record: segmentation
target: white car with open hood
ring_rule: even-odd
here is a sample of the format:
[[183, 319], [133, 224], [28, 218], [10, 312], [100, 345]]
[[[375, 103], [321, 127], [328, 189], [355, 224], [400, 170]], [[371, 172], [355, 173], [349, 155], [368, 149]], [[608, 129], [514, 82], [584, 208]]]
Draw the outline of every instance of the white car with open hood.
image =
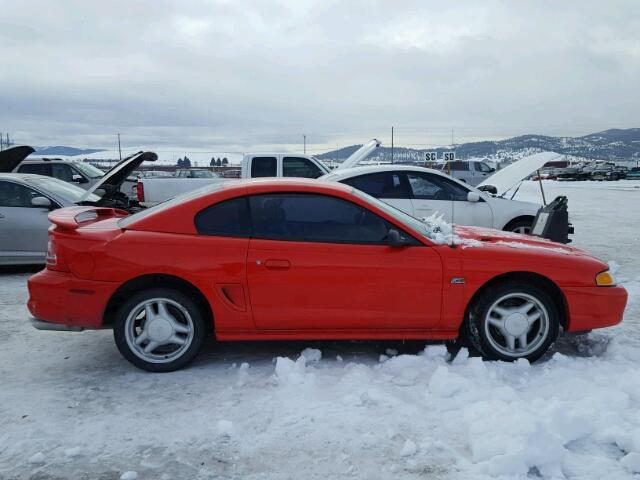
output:
[[442, 216], [446, 221], [463, 225], [479, 226], [524, 233], [529, 233], [536, 215], [541, 205], [504, 198], [506, 194], [512, 192], [522, 180], [558, 155], [554, 153], [540, 153], [521, 160], [501, 170], [480, 185], [496, 193], [491, 194], [471, 186], [439, 171], [415, 166], [392, 165], [368, 166], [339, 169], [320, 178], [324, 180], [336, 181], [350, 185], [391, 205], [417, 218], [427, 217], [434, 214]]

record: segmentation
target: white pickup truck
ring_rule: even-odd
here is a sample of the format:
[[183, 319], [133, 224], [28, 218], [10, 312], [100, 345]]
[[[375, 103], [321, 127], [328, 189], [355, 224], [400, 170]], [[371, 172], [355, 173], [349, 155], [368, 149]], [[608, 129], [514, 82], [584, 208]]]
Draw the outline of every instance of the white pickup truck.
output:
[[[265, 177], [284, 177], [317, 178], [329, 173], [330, 169], [319, 160], [306, 154], [282, 153], [252, 153], [244, 155], [241, 166], [241, 179], [247, 179]], [[182, 193], [188, 192], [212, 183], [234, 181], [234, 179], [227, 179], [219, 177], [203, 178], [167, 177], [169, 178], [139, 178], [137, 186], [137, 192], [138, 202], [145, 207], [151, 206]], [[380, 146], [380, 141], [373, 140], [354, 152], [342, 165], [352, 165], [367, 157], [371, 152]]]

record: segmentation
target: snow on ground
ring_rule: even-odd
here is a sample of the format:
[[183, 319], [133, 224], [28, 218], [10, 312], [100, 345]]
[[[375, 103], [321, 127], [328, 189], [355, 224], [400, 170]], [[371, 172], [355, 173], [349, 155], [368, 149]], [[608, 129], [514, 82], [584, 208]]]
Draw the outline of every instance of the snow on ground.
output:
[[[562, 339], [551, 356], [536, 364], [485, 362], [461, 352], [451, 363], [443, 346], [392, 342], [335, 342], [210, 344], [190, 369], [168, 374], [151, 374], [139, 371], [120, 357], [108, 331], [73, 333], [36, 331], [27, 324], [25, 272], [7, 271], [0, 276], [0, 479], [83, 479], [326, 478], [416, 478], [445, 479], [522, 478], [619, 479], [640, 478], [640, 251], [640, 184], [632, 182], [563, 184], [546, 182], [547, 197], [566, 192], [576, 233], [574, 245], [586, 248], [613, 265], [631, 297], [624, 324], [579, 338]], [[524, 185], [517, 198], [537, 199], [537, 183]]]

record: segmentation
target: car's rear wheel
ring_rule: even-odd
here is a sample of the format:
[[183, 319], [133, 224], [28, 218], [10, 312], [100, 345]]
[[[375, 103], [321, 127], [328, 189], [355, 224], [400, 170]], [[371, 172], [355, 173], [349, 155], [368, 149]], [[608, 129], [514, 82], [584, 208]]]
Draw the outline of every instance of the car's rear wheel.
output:
[[510, 222], [504, 229], [506, 231], [523, 234], [530, 234], [531, 230], [533, 226], [533, 219], [528, 219], [524, 218], [526, 219], [521, 219]]
[[206, 333], [202, 314], [195, 302], [179, 291], [165, 288], [151, 288], [137, 293], [124, 303], [116, 315], [114, 323], [114, 336], [117, 347], [124, 357], [139, 368], [154, 372], [166, 372], [180, 369], [192, 361], [201, 349]]
[[557, 339], [560, 323], [559, 312], [556, 304], [547, 292], [535, 286], [524, 283], [512, 283], [489, 288], [478, 298], [470, 312], [468, 320], [468, 330], [473, 344], [486, 359], [512, 361], [523, 357], [533, 362], [541, 357]]

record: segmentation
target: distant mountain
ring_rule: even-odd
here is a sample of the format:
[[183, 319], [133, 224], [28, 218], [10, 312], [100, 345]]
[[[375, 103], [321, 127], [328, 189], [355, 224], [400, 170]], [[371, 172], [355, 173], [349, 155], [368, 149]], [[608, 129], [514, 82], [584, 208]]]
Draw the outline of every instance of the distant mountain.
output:
[[[576, 157], [617, 161], [640, 161], [640, 127], [630, 129], [612, 129], [579, 137], [556, 137], [540, 135], [525, 135], [498, 141], [483, 141], [466, 143], [454, 146], [454, 150], [458, 159], [465, 159], [479, 157], [486, 157], [492, 159], [515, 159], [527, 154], [543, 151], [551, 151]], [[394, 147], [394, 160], [399, 162], [424, 160], [426, 152], [438, 152], [438, 158], [442, 158], [442, 153], [451, 151], [451, 147], [443, 147], [423, 149], [417, 149], [402, 147]], [[355, 145], [318, 155], [319, 159], [328, 161], [335, 160], [339, 162], [344, 160], [361, 145]], [[391, 147], [381, 147], [370, 158], [371, 160], [386, 161], [391, 161]]]
[[69, 156], [86, 155], [97, 152], [104, 151], [103, 149], [81, 149], [72, 147], [62, 146], [47, 146], [45, 147], [36, 147], [36, 152], [32, 155], [45, 156]]

